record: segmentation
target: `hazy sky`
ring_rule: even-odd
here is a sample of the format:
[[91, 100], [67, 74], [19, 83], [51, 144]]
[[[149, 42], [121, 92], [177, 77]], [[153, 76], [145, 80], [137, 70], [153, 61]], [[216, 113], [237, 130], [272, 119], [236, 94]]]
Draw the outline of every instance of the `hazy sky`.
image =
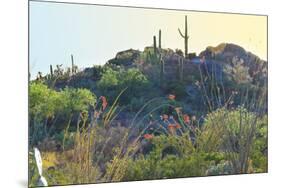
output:
[[184, 50], [184, 45], [183, 40], [178, 33], [178, 27], [184, 30], [184, 15], [188, 15], [189, 38], [189, 51], [199, 53], [204, 50], [207, 46], [216, 46], [223, 42], [238, 44], [257, 55], [263, 59], [267, 59], [267, 20], [265, 16], [242, 15], [183, 11], [147, 9], [116, 7], [89, 5], [36, 2], [30, 2], [30, 71], [33, 79], [39, 70], [44, 73], [48, 73], [50, 63], [54, 66], [58, 64], [62, 64], [66, 67], [71, 65], [70, 56], [73, 53], [75, 62], [80, 67], [88, 67], [94, 64], [104, 64], [108, 60], [114, 57], [118, 51], [126, 50], [130, 48], [142, 50], [146, 46], [152, 45], [154, 35], [158, 36], [158, 30], [162, 29], [162, 47], [174, 49], [179, 48]]

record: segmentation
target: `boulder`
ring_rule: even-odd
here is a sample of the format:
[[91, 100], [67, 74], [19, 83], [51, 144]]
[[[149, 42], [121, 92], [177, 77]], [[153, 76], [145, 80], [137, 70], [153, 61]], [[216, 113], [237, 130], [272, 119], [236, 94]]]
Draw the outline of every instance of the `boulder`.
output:
[[111, 64], [127, 66], [132, 65], [136, 59], [140, 56], [140, 51], [138, 50], [130, 49], [128, 50], [122, 51], [117, 53], [115, 58], [112, 59], [108, 61]]

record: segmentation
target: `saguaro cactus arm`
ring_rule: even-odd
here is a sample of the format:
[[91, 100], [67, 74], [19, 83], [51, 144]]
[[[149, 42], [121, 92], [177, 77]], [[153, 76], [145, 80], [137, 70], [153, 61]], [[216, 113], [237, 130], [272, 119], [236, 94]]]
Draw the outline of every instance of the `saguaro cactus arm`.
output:
[[185, 38], [185, 34], [184, 36], [179, 28], [178, 27], [178, 31], [180, 35], [184, 38]]
[[189, 38], [188, 33], [187, 20], [187, 16], [185, 16], [185, 31], [184, 35], [178, 27], [178, 31], [181, 37], [184, 38], [185, 53], [185, 56], [187, 59], [188, 55], [188, 40]]

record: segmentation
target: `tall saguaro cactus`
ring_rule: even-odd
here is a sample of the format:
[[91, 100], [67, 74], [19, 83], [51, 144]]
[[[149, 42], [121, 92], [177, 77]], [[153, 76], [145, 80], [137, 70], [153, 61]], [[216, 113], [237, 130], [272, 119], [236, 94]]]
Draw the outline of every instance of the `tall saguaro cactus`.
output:
[[71, 70], [72, 76], [75, 72], [74, 61], [73, 56], [71, 53], [71, 60], [72, 66]]
[[154, 55], [158, 54], [157, 53], [157, 47], [156, 40], [156, 36], [153, 36], [153, 41]]
[[51, 64], [50, 66], [50, 75], [52, 79], [53, 77], [53, 68]]
[[159, 31], [159, 43], [158, 46], [159, 44], [159, 49], [161, 49], [161, 28]]
[[179, 28], [178, 27], [179, 34], [182, 35], [180, 36], [184, 38], [185, 53], [185, 58], [188, 58], [188, 38], [189, 40], [188, 31], [187, 20], [187, 16], [185, 16], [185, 30], [184, 34], [185, 32], [184, 36], [183, 34]]

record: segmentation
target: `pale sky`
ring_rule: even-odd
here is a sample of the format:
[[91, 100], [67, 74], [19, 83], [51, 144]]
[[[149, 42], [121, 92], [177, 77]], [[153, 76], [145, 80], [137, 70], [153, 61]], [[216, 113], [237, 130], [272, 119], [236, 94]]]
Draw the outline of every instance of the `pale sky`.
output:
[[189, 52], [196, 52], [197, 54], [204, 50], [207, 46], [215, 46], [224, 42], [237, 44], [257, 55], [261, 58], [267, 60], [267, 17], [263, 16], [245, 15], [184, 11], [132, 8], [89, 5], [39, 2], [30, 2], [30, 71], [33, 79], [39, 70], [44, 74], [48, 73], [50, 63], [54, 66], [58, 64], [62, 64], [66, 67], [71, 65], [70, 56], [73, 53], [75, 62], [80, 68], [90, 67], [95, 64], [105, 64], [109, 59], [114, 58], [117, 52], [131, 48], [142, 50], [153, 43], [153, 35], [156, 35], [158, 40], [158, 30], [162, 29], [162, 48], [169, 48], [174, 49], [179, 48], [184, 51], [184, 42], [177, 30], [179, 27], [184, 33], [184, 16], [188, 15], [188, 28], [190, 37], [189, 42]]

